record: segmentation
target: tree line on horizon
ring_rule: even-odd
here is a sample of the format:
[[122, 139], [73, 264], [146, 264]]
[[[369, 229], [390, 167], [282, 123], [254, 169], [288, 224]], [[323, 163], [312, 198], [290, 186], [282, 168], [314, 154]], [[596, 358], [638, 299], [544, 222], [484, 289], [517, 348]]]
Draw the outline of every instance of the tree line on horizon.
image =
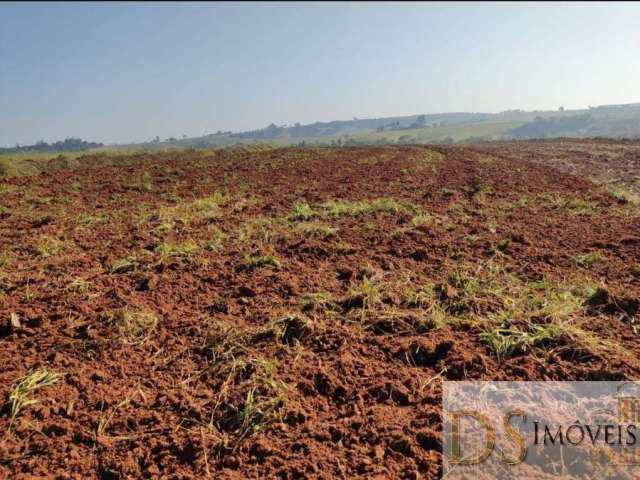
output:
[[90, 142], [74, 137], [69, 137], [62, 141], [57, 141], [50, 144], [42, 140], [32, 145], [26, 145], [22, 146], [18, 144], [14, 147], [0, 148], [0, 153], [9, 153], [7, 154], [26, 152], [57, 152], [80, 151], [87, 150], [104, 146], [104, 143]]

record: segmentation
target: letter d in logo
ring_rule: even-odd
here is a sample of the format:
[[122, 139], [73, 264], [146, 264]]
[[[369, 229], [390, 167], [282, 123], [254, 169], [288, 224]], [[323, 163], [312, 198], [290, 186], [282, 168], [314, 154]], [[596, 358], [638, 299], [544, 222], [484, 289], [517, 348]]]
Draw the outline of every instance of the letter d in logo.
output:
[[[487, 459], [493, 450], [495, 442], [495, 433], [489, 419], [484, 415], [476, 411], [468, 410], [450, 412], [452, 421], [451, 433], [452, 441], [451, 464], [462, 465], [471, 465], [481, 463]], [[471, 457], [461, 458], [460, 443], [460, 417], [469, 417], [474, 419], [484, 427], [486, 434], [485, 450], [475, 457]]]

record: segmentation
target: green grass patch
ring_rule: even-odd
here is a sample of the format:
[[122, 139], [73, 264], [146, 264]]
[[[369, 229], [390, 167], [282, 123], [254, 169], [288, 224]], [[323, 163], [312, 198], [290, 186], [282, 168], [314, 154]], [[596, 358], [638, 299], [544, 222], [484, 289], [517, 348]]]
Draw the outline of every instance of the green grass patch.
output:
[[299, 235], [303, 236], [307, 238], [316, 238], [325, 239], [333, 237], [337, 234], [338, 229], [328, 224], [320, 222], [303, 222], [295, 225], [295, 233]]
[[106, 223], [110, 220], [108, 214], [104, 213], [92, 214], [85, 213], [78, 216], [77, 223], [83, 226], [93, 226]]
[[264, 429], [273, 422], [278, 420], [281, 410], [286, 403], [288, 387], [283, 381], [278, 378], [275, 363], [262, 357], [256, 357], [248, 360], [234, 362], [233, 371], [254, 372], [246, 375], [250, 377], [236, 387], [238, 395], [244, 394], [241, 401], [236, 404], [230, 404], [221, 422], [231, 434], [231, 443], [236, 444], [243, 439]]
[[141, 193], [147, 193], [152, 192], [154, 187], [152, 178], [149, 172], [144, 172], [139, 180], [129, 185], [128, 189]]
[[547, 278], [536, 281], [526, 281], [507, 271], [493, 260], [475, 268], [459, 269], [450, 274], [445, 284], [439, 285], [439, 297], [451, 323], [459, 323], [478, 329], [480, 337], [493, 350], [502, 357], [525, 351], [535, 346], [556, 347], [564, 345], [578, 346], [591, 353], [600, 353], [611, 350], [613, 344], [584, 329], [581, 320], [586, 314], [586, 304], [596, 286], [589, 282], [579, 285], [560, 282]]
[[43, 235], [37, 239], [35, 246], [36, 253], [41, 257], [46, 258], [55, 256], [61, 253], [65, 249], [66, 245], [66, 241], [47, 235]]
[[425, 227], [433, 227], [437, 225], [438, 219], [432, 215], [424, 213], [422, 213], [413, 217], [410, 222], [411, 226], [416, 228]]
[[107, 271], [110, 273], [115, 273], [119, 274], [134, 271], [138, 267], [138, 263], [135, 259], [125, 258], [113, 260], [107, 263]]
[[628, 204], [636, 206], [640, 205], [640, 196], [632, 191], [619, 187], [614, 189], [610, 190], [610, 194], [621, 204]]
[[87, 280], [79, 277], [72, 280], [67, 287], [69, 291], [77, 293], [84, 294], [91, 292], [94, 286]]
[[280, 260], [274, 255], [257, 255], [251, 254], [244, 257], [244, 262], [247, 267], [251, 269], [269, 267], [276, 269], [281, 268], [282, 264]]
[[19, 413], [27, 407], [38, 402], [32, 397], [38, 390], [52, 385], [61, 379], [62, 375], [50, 371], [43, 367], [32, 370], [23, 377], [14, 383], [10, 389], [8, 396], [8, 402], [10, 406], [11, 414], [11, 419], [16, 418]]
[[140, 311], [124, 308], [117, 311], [112, 315], [110, 320], [114, 323], [121, 337], [128, 343], [133, 344], [142, 343], [148, 339], [158, 328], [160, 320], [156, 314], [148, 311]]
[[221, 249], [224, 242], [227, 237], [218, 227], [214, 226], [210, 226], [208, 230], [208, 239], [204, 245], [204, 249], [208, 251], [218, 251]]
[[309, 220], [316, 214], [307, 202], [301, 201], [295, 203], [292, 207], [290, 212], [288, 218], [293, 221], [304, 220]]
[[351, 309], [359, 311], [362, 319], [369, 313], [381, 306], [385, 285], [381, 274], [373, 273], [364, 275], [358, 283], [352, 284], [345, 298], [342, 299], [341, 304], [342, 308], [347, 311]]
[[4, 183], [0, 183], [0, 195], [3, 195], [11, 193], [17, 190], [17, 189], [18, 188], [13, 185], [8, 184]]
[[593, 252], [586, 254], [577, 256], [574, 258], [574, 262], [577, 267], [586, 269], [590, 269], [599, 263], [602, 259], [602, 255], [598, 252]]
[[573, 214], [580, 215], [587, 215], [599, 212], [599, 207], [598, 203], [590, 199], [558, 193], [544, 193], [546, 194], [539, 195], [537, 199], [539, 203], [549, 206], [554, 209], [566, 211]]
[[237, 241], [241, 244], [252, 242], [259, 244], [269, 244], [274, 243], [281, 239], [286, 238], [292, 226], [285, 220], [281, 218], [264, 216], [260, 216], [249, 219], [242, 224], [238, 230], [236, 236]]
[[376, 212], [391, 212], [396, 213], [407, 210], [408, 206], [394, 199], [385, 197], [368, 200], [346, 201], [331, 200], [325, 201], [321, 206], [324, 215], [331, 218], [335, 218], [349, 216], [353, 217]]
[[299, 304], [302, 311], [307, 312], [326, 312], [336, 310], [338, 306], [334, 299], [327, 293], [320, 292], [316, 293], [309, 293], [301, 295], [299, 299]]
[[224, 322], [218, 322], [211, 338], [199, 348], [211, 360], [207, 372], [215, 386], [216, 405], [211, 414], [212, 421], [220, 431], [225, 432], [227, 446], [235, 447], [244, 439], [265, 428], [272, 422], [278, 420], [283, 407], [286, 403], [289, 386], [279, 378], [276, 363], [264, 357], [253, 355], [251, 347], [256, 341], [287, 340], [293, 332], [290, 328], [298, 324], [286, 319], [281, 321], [272, 322], [260, 332], [249, 332]]
[[0, 157], [0, 178], [5, 178], [16, 174], [16, 169], [11, 159], [3, 157]]
[[185, 258], [194, 256], [200, 251], [200, 247], [194, 240], [186, 240], [188, 241], [177, 243], [163, 242], [156, 247], [155, 250], [162, 258], [177, 257]]
[[165, 230], [171, 230], [177, 222], [186, 225], [198, 222], [209, 221], [223, 216], [223, 206], [228, 200], [224, 194], [217, 192], [209, 196], [190, 201], [181, 201], [176, 205], [162, 208], [155, 217], [161, 222], [161, 228]]

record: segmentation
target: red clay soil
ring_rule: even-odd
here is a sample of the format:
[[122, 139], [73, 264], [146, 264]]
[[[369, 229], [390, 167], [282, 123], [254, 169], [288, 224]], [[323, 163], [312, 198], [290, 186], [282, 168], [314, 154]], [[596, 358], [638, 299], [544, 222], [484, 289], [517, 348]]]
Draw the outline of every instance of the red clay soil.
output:
[[[385, 147], [248, 150], [147, 155], [133, 165], [64, 170], [0, 182], [0, 298], [0, 400], [5, 403], [0, 418], [0, 478], [284, 478], [438, 478], [441, 471], [441, 380], [608, 380], [638, 377], [640, 347], [635, 329], [640, 299], [640, 218], [637, 207], [614, 198], [602, 186], [549, 165], [546, 152], [537, 159], [538, 142], [466, 147]], [[569, 342], [537, 345], [499, 356], [470, 322], [446, 322], [436, 325], [430, 308], [403, 300], [403, 290], [429, 281], [436, 285], [438, 307], [452, 317], [481, 317], [492, 308], [481, 305], [461, 314], [450, 300], [458, 295], [450, 273], [494, 261], [524, 283], [546, 278], [575, 282], [585, 279], [607, 288], [584, 311], [581, 325], [598, 338], [619, 346], [604, 353]], [[292, 205], [304, 200], [318, 213], [326, 200], [354, 200], [392, 198], [400, 205], [354, 216], [323, 216], [307, 223], [291, 216]], [[34, 403], [12, 416], [11, 387], [38, 366], [60, 375], [59, 381], [31, 393]], [[219, 213], [190, 217], [168, 214], [218, 192]], [[159, 322], [141, 333], [130, 330], [126, 322], [140, 312], [152, 314]], [[384, 284], [377, 302], [353, 291], [371, 277]], [[252, 254], [276, 257], [281, 265], [262, 265], [247, 258]], [[571, 159], [571, 143], [547, 142], [566, 159]], [[598, 261], [585, 266], [575, 258], [598, 251]], [[305, 294], [320, 292], [325, 302], [304, 303]], [[415, 221], [418, 211], [439, 219], [432, 224]], [[309, 230], [315, 221], [332, 226], [336, 232]], [[606, 142], [609, 153], [635, 144]], [[166, 244], [191, 245], [190, 251], [174, 252]], [[636, 155], [631, 166], [637, 173], [640, 161]], [[221, 232], [223, 240], [209, 244]]]

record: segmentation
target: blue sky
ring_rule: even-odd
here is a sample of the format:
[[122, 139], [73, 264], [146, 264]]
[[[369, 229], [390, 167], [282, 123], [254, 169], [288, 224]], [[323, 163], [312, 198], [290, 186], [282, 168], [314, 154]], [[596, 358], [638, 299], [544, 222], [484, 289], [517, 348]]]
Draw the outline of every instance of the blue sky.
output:
[[523, 4], [497, 3], [324, 3], [184, 3], [178, 4], [0, 3], [0, 145], [26, 144], [41, 139], [51, 141], [73, 136], [109, 143], [147, 140], [157, 136], [200, 135], [220, 130], [261, 128], [272, 122], [279, 124], [456, 111], [500, 111], [511, 108], [534, 109], [578, 108], [598, 104], [640, 102], [640, 3], [593, 4], [565, 3]]

